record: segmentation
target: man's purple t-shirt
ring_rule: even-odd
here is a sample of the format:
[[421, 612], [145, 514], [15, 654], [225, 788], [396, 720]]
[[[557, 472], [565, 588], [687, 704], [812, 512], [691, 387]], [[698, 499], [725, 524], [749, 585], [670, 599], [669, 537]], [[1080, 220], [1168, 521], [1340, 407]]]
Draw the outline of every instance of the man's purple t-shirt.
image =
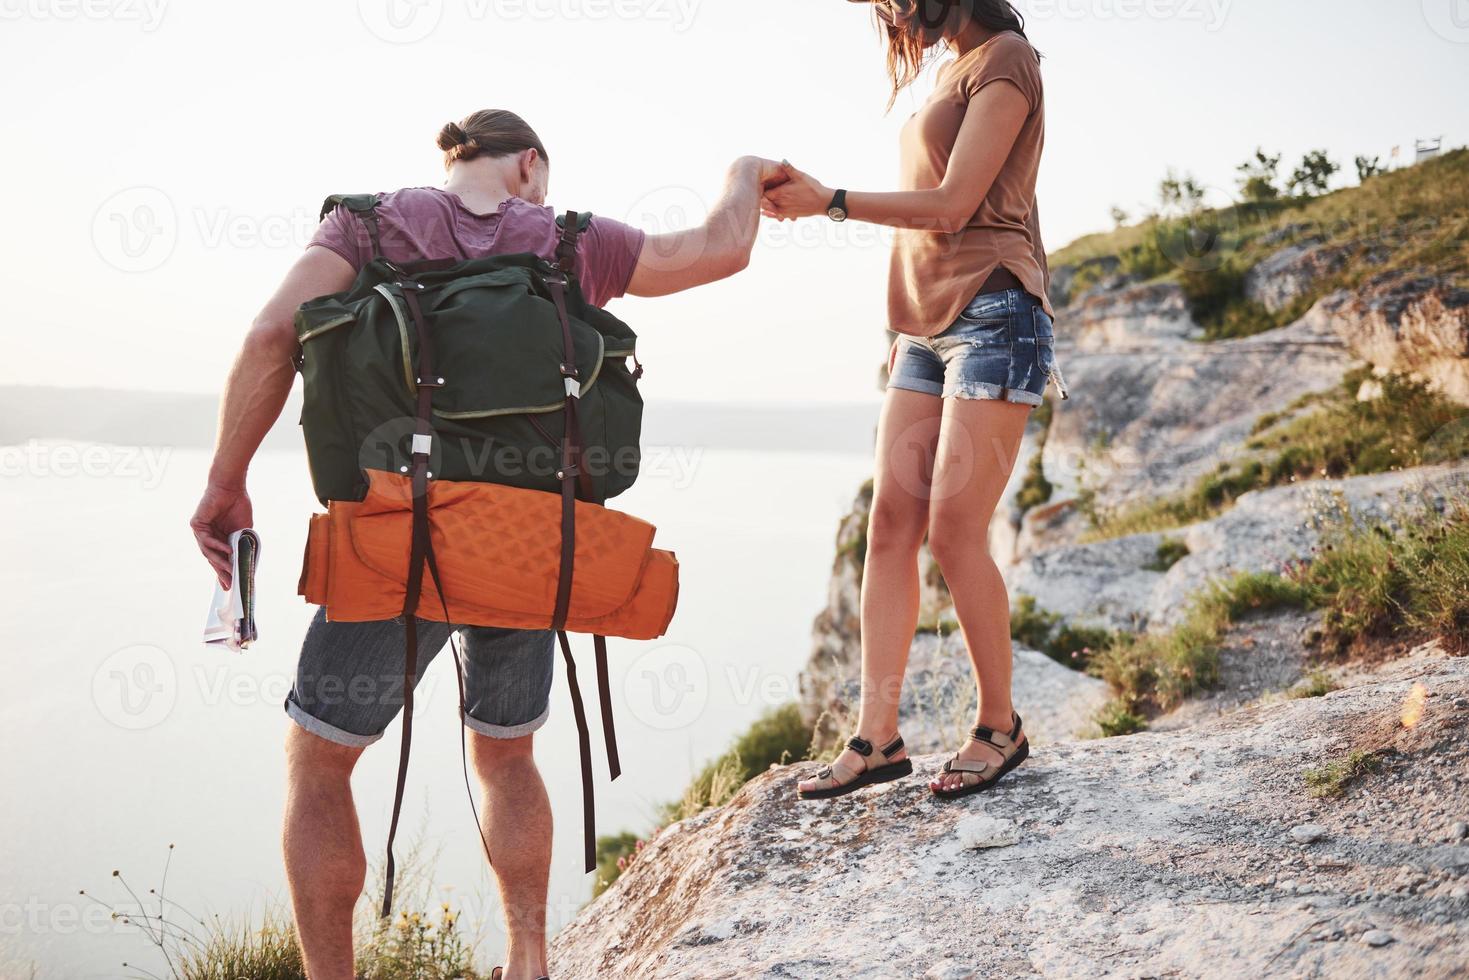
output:
[[[445, 259], [464, 260], [496, 254], [533, 253], [552, 261], [559, 236], [555, 211], [511, 197], [494, 213], [480, 215], [467, 208], [458, 196], [438, 188], [406, 188], [380, 196], [378, 210], [383, 251], [387, 259], [400, 263]], [[578, 271], [583, 297], [598, 307], [625, 294], [645, 240], [644, 232], [608, 218], [594, 217], [578, 242]], [[372, 257], [371, 241], [363, 221], [340, 205], [324, 219], [309, 244], [327, 247], [360, 270]]]

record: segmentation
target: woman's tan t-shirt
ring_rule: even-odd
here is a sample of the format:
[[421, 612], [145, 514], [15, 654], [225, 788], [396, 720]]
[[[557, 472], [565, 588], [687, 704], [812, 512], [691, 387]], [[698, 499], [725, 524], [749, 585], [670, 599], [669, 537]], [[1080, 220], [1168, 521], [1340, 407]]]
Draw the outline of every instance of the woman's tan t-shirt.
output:
[[934, 94], [903, 128], [901, 139], [901, 189], [930, 190], [941, 185], [970, 100], [989, 83], [1009, 81], [1023, 94], [1031, 108], [1010, 152], [980, 208], [960, 232], [952, 234], [906, 229], [897, 232], [891, 263], [889, 294], [889, 323], [894, 332], [928, 337], [946, 331], [998, 267], [1006, 268], [1055, 316], [1046, 294], [1049, 272], [1038, 225], [1035, 188], [1044, 141], [1044, 98], [1038, 56], [1026, 40], [1014, 32], [1003, 32], [944, 68]]

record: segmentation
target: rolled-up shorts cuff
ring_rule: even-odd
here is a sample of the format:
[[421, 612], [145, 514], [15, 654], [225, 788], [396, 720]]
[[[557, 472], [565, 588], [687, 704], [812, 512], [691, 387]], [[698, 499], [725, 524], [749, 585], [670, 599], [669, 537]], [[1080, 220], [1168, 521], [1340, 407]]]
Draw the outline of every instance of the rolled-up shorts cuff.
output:
[[899, 376], [891, 376], [886, 387], [892, 389], [905, 390], [938, 397], [944, 394], [945, 389], [943, 384], [916, 378]]
[[535, 733], [547, 723], [550, 713], [549, 703], [537, 718], [525, 723], [511, 726], [491, 724], [480, 720], [466, 713], [464, 717], [464, 725], [472, 731], [490, 738], [505, 740], [523, 737]]
[[1005, 401], [1017, 404], [1034, 407], [1043, 404], [1044, 396], [1022, 389], [1008, 388], [983, 382], [966, 381], [946, 384], [942, 389], [942, 397], [970, 400], [988, 400]]
[[288, 699], [285, 704], [285, 712], [296, 724], [309, 733], [334, 743], [353, 748], [364, 748], [374, 743], [382, 738], [382, 733], [371, 735], [362, 735], [346, 731], [312, 716], [293, 699]]

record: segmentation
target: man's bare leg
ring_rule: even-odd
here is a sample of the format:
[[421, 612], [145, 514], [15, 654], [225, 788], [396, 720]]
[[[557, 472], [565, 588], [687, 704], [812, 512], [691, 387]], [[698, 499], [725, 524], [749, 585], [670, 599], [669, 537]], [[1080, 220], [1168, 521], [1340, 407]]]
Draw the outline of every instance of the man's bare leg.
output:
[[319, 737], [293, 724], [286, 737], [287, 787], [283, 837], [283, 849], [294, 914], [307, 975], [313, 980], [354, 980], [353, 911], [365, 884], [366, 864], [349, 777], [363, 749], [343, 746]]
[[511, 739], [492, 738], [470, 731], [471, 757], [482, 788], [482, 821], [499, 887], [508, 927], [508, 940], [504, 980], [535, 980], [547, 974], [545, 924], [552, 835], [552, 819], [548, 796], [533, 757], [533, 734]]

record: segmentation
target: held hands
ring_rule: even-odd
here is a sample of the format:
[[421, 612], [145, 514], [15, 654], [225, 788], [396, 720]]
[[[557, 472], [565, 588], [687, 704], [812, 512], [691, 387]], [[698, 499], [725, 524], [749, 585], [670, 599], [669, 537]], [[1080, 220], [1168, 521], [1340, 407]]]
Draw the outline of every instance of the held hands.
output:
[[783, 221], [824, 214], [833, 198], [835, 191], [823, 185], [813, 177], [796, 168], [787, 161], [782, 161], [778, 166], [781, 179], [764, 182], [764, 194], [760, 203], [763, 216]]

